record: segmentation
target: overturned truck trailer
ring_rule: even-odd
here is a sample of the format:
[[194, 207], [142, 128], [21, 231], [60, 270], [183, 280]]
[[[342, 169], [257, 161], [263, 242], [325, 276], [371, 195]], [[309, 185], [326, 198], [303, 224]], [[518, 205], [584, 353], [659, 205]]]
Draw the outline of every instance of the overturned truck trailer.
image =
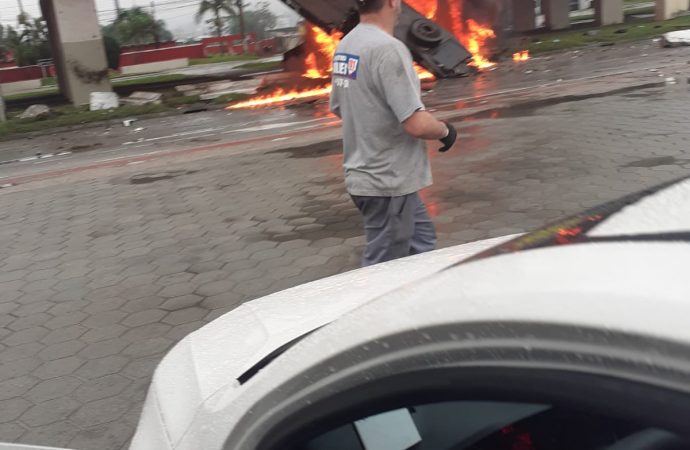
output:
[[[405, 3], [403, 5], [403, 11], [399, 22], [395, 30], [396, 37], [406, 44], [417, 63], [424, 67], [439, 78], [447, 78], [467, 75], [471, 70], [467, 65], [473, 57], [458, 40], [450, 33], [432, 21], [427, 19]], [[329, 32], [336, 30], [347, 32], [357, 21], [355, 0], [281, 0], [287, 5], [309, 21]]]

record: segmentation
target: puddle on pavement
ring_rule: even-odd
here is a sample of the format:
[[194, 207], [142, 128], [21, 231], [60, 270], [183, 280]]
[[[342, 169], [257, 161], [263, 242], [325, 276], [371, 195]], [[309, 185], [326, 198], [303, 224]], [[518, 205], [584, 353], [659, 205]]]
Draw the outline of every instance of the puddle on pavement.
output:
[[89, 144], [79, 144], [68, 147], [71, 152], [76, 153], [84, 152], [95, 149], [99, 147], [103, 146], [103, 144], [99, 142], [95, 143]]
[[336, 155], [342, 153], [342, 140], [333, 140], [304, 146], [287, 148], [269, 152], [269, 154], [285, 154], [292, 158], [302, 159], [303, 158], [317, 158]]
[[656, 157], [654, 158], [649, 158], [631, 162], [625, 165], [624, 167], [631, 167], [648, 168], [660, 166], [671, 165], [676, 165], [687, 164], [690, 160], [688, 159], [679, 159], [675, 157]]
[[464, 117], [462, 121], [480, 120], [487, 119], [503, 119], [535, 116], [540, 108], [536, 107], [523, 106], [523, 107], [517, 106], [519, 107], [513, 107], [496, 109], [483, 111]]
[[195, 173], [198, 171], [185, 171], [181, 170], [179, 171], [173, 171], [156, 173], [142, 174], [135, 175], [129, 178], [129, 184], [139, 185], [144, 184], [148, 184], [160, 181], [168, 180], [176, 178], [182, 176], [186, 175], [190, 175]]

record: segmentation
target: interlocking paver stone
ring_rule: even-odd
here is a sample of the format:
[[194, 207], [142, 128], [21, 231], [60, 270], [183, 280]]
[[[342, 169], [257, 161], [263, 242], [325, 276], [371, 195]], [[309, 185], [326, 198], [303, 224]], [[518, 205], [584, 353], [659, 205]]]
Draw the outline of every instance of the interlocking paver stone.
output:
[[70, 397], [61, 397], [55, 399], [46, 401], [33, 406], [22, 415], [21, 420], [29, 426], [37, 426], [50, 424], [62, 420], [78, 409], [80, 405], [78, 401]]
[[77, 389], [75, 393], [75, 398], [80, 402], [85, 403], [115, 396], [121, 393], [132, 381], [118, 374], [111, 374], [99, 378], [93, 379], [81, 384]]
[[74, 373], [81, 377], [88, 379], [96, 379], [107, 375], [119, 373], [129, 362], [129, 358], [121, 356], [110, 356], [102, 358], [90, 360], [74, 371]]
[[178, 325], [189, 322], [193, 322], [201, 319], [208, 313], [207, 309], [195, 307], [179, 310], [169, 313], [163, 320], [163, 322], [168, 323], [172, 325]]
[[43, 381], [31, 388], [27, 393], [26, 397], [36, 404], [51, 400], [71, 394], [74, 390], [82, 384], [82, 381], [77, 378], [69, 376], [48, 379]]
[[12, 398], [21, 396], [27, 392], [41, 380], [39, 380], [30, 376], [21, 376], [23, 377], [13, 378], [0, 382], [0, 400], [7, 400]]
[[43, 379], [48, 379], [67, 375], [72, 373], [84, 364], [84, 360], [73, 356], [70, 356], [65, 358], [47, 361], [38, 367], [32, 374], [37, 377]]
[[31, 403], [24, 399], [19, 397], [0, 401], [0, 423], [4, 423], [9, 422], [16, 419], [24, 413], [27, 409], [31, 407]]

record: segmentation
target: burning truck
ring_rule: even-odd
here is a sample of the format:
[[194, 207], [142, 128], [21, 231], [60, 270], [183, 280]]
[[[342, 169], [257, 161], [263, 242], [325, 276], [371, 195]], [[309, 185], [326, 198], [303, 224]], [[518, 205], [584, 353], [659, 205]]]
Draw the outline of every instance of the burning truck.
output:
[[[395, 36], [408, 46], [417, 64], [417, 70], [422, 80], [463, 76], [494, 66], [493, 57], [498, 51], [505, 14], [502, 0], [405, 0], [401, 17], [395, 31]], [[286, 54], [284, 66], [289, 74], [266, 84], [267, 93], [243, 102], [230, 105], [229, 109], [257, 107], [299, 99], [323, 96], [329, 93], [334, 50], [342, 37], [357, 24], [356, 0], [281, 0], [307, 20], [304, 43]]]

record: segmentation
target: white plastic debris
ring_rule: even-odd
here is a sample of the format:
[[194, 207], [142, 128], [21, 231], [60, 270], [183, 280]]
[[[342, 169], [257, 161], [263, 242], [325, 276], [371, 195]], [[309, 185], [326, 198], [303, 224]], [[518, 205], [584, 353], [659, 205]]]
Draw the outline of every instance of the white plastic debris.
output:
[[123, 120], [123, 126], [128, 127], [132, 125], [138, 119], [127, 119]]
[[112, 92], [92, 92], [90, 95], [90, 110], [92, 111], [114, 109], [119, 108], [119, 98], [117, 94]]
[[680, 30], [677, 31], [666, 33], [662, 35], [661, 42], [662, 47], [669, 47], [690, 46], [690, 30]]

